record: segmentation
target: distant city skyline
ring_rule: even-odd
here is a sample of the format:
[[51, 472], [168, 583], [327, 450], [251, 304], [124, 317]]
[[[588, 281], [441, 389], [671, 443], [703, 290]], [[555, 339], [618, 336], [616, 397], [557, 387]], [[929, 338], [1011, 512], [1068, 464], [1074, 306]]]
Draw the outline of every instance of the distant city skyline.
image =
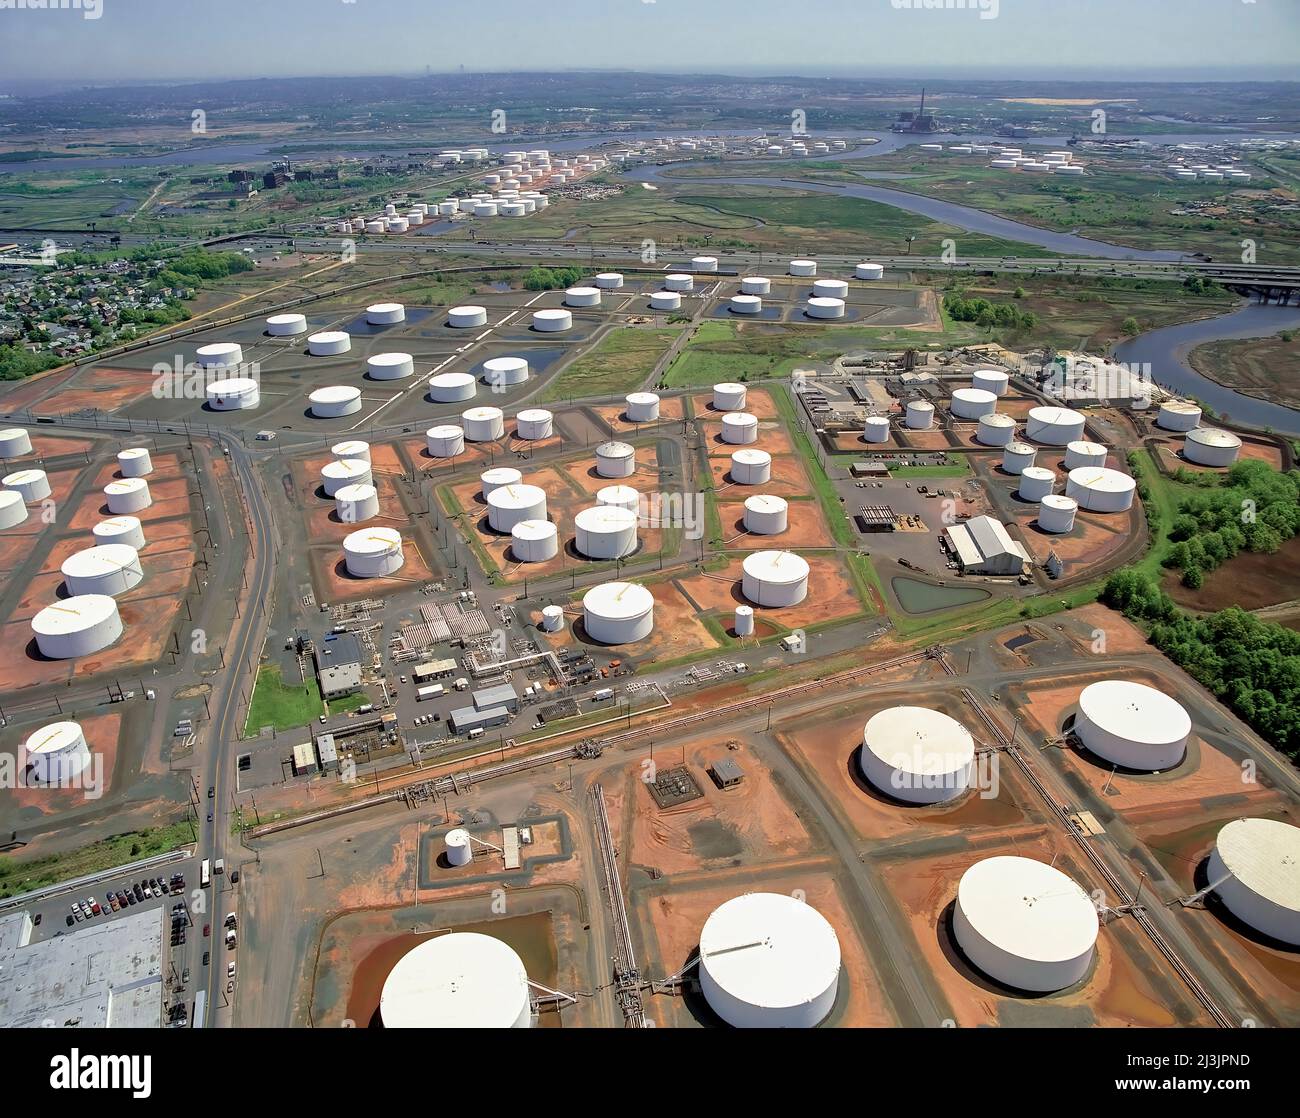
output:
[[360, 76], [497, 71], [617, 70], [769, 76], [992, 78], [1043, 80], [1284, 80], [1300, 78], [1300, 2], [1293, 0], [1152, 0], [949, 0], [955, 9], [927, 9], [927, 0], [820, 0], [816, 5], [793, 5], [787, 0], [548, 0], [493, 0], [489, 16], [475, 16], [449, 0], [49, 0], [74, 5], [69, 10], [28, 9], [25, 0], [0, 0], [0, 87], [49, 82], [71, 85], [103, 82], [212, 80], [222, 78]]

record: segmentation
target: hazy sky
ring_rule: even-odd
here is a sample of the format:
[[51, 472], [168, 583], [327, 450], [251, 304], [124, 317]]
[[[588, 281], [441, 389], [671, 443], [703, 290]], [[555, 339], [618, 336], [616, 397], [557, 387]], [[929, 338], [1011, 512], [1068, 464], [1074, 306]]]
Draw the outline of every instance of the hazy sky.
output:
[[[923, 10], [928, 0], [353, 0], [0, 0], [0, 79], [156, 79], [419, 72], [424, 71], [602, 68], [685, 72], [953, 76], [978, 72], [1009, 77], [1087, 76], [1128, 80], [1170, 77], [1228, 80], [1300, 77], [1300, 0], [949, 0], [970, 10]], [[28, 10], [28, 2], [84, 6], [88, 11]]]

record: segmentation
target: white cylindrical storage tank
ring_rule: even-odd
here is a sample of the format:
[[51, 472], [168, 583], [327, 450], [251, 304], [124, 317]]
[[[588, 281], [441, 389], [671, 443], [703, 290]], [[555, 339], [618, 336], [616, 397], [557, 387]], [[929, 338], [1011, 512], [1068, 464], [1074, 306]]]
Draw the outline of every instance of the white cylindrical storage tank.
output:
[[729, 299], [729, 310], [733, 313], [750, 315], [761, 313], [763, 308], [762, 299], [758, 295], [738, 294]]
[[464, 430], [458, 425], [439, 425], [426, 430], [426, 446], [431, 455], [441, 458], [454, 457], [464, 452]]
[[1030, 410], [1026, 427], [1027, 437], [1037, 442], [1055, 446], [1066, 446], [1070, 442], [1083, 440], [1086, 418], [1079, 412], [1069, 408], [1056, 406], [1039, 406]]
[[429, 396], [432, 401], [441, 403], [458, 402], [474, 398], [477, 389], [475, 377], [471, 374], [462, 372], [449, 372], [432, 375], [429, 379]]
[[444, 837], [446, 856], [450, 865], [454, 867], [464, 866], [472, 861], [473, 854], [471, 842], [468, 832], [460, 827], [447, 832]]
[[693, 290], [694, 284], [693, 276], [683, 273], [667, 274], [664, 279], [664, 289], [671, 292], [689, 292]]
[[1001, 464], [1004, 472], [1014, 475], [1020, 475], [1025, 469], [1034, 466], [1037, 450], [1024, 442], [1012, 441], [1005, 445]]
[[808, 300], [806, 307], [806, 313], [809, 317], [819, 319], [835, 319], [843, 317], [845, 313], [845, 304], [843, 299], [814, 297]]
[[481, 491], [485, 501], [496, 489], [509, 485], [517, 485], [522, 483], [522, 474], [518, 469], [511, 467], [493, 467], [480, 474]]
[[848, 283], [842, 280], [834, 279], [817, 279], [813, 285], [813, 295], [822, 298], [844, 300], [848, 297]]
[[449, 216], [457, 212], [459, 208], [459, 200], [449, 200], [441, 201], [438, 205], [438, 212], [439, 216]]
[[855, 277], [860, 280], [878, 280], [883, 278], [884, 269], [882, 265], [873, 263], [858, 263], [855, 268]]
[[1056, 479], [1055, 473], [1049, 469], [1037, 466], [1028, 466], [1021, 473], [1017, 494], [1022, 500], [1034, 502], [1038, 502], [1051, 493]]
[[740, 285], [740, 290], [743, 294], [756, 295], [760, 296], [769, 294], [771, 290], [771, 281], [768, 277], [751, 276], [742, 278]]
[[327, 356], [343, 354], [350, 351], [351, 347], [350, 335], [343, 331], [324, 331], [308, 336], [308, 350], [310, 355], [317, 356]]
[[611, 441], [599, 445], [595, 450], [596, 469], [599, 476], [613, 478], [633, 476], [636, 467], [635, 450], [632, 445], [619, 441]]
[[462, 425], [465, 438], [472, 442], [491, 442], [504, 437], [504, 418], [501, 409], [489, 406], [478, 406], [461, 413]]
[[564, 302], [566, 306], [582, 308], [601, 306], [601, 292], [599, 288], [595, 287], [580, 286], [567, 289], [565, 293]]
[[394, 302], [382, 302], [367, 306], [366, 321], [373, 325], [386, 325], [398, 323], [405, 320], [405, 308], [403, 304]]
[[1081, 509], [1104, 512], [1117, 512], [1127, 510], [1131, 507], [1136, 486], [1134, 479], [1116, 470], [1105, 468], [1083, 468], [1070, 471], [1067, 476], [1066, 495], [1074, 498]]
[[466, 305], [451, 308], [448, 312], [447, 326], [454, 328], [475, 328], [485, 326], [487, 322], [487, 313], [486, 308], [476, 305]]
[[515, 559], [521, 562], [543, 562], [558, 556], [558, 531], [555, 524], [545, 519], [529, 519], [516, 522], [511, 529], [511, 550]]
[[390, 203], [385, 205], [384, 212], [385, 216], [387, 217], [396, 216], [396, 205]]
[[0, 482], [5, 488], [18, 493], [26, 503], [35, 503], [51, 496], [52, 491], [46, 472], [38, 469], [26, 469], [4, 476]]
[[485, 384], [495, 387], [505, 387], [517, 385], [527, 381], [529, 374], [529, 366], [526, 358], [514, 356], [488, 359], [483, 366], [483, 380]]
[[745, 385], [738, 383], [724, 382], [713, 385], [712, 407], [719, 411], [742, 411], [746, 404], [747, 394]]
[[516, 217], [525, 216], [526, 212], [526, 208], [522, 202], [518, 201], [504, 201], [498, 204], [498, 212], [500, 216], [507, 217]]
[[153, 504], [147, 480], [143, 478], [129, 478], [111, 482], [103, 490], [110, 513], [117, 515], [139, 512]]
[[528, 520], [547, 520], [547, 503], [545, 491], [536, 485], [516, 483], [496, 487], [487, 496], [489, 526], [498, 533], [509, 533], [518, 522]]
[[951, 800], [961, 795], [968, 787], [975, 762], [974, 739], [961, 723], [941, 712], [916, 706], [896, 706], [877, 712], [866, 722], [858, 764], [864, 777], [881, 792], [903, 802], [918, 804], [933, 804]]
[[560, 606], [551, 604], [543, 607], [542, 613], [541, 628], [547, 632], [560, 632], [564, 627], [565, 616], [563, 610]]
[[1300, 945], [1300, 829], [1285, 822], [1261, 818], [1234, 820], [1220, 829], [1208, 863], [1207, 878], [1220, 900], [1238, 919], [1272, 939], [1291, 945]]
[[721, 428], [721, 436], [724, 442], [738, 445], [756, 443], [758, 436], [758, 422], [756, 417], [746, 412], [729, 412], [722, 417]]
[[122, 635], [123, 627], [116, 600], [108, 595], [93, 594], [72, 597], [45, 607], [32, 620], [32, 628], [40, 653], [48, 659], [69, 659], [94, 653], [111, 645]]
[[30, 776], [35, 783], [48, 786], [59, 786], [72, 784], [91, 762], [91, 754], [82, 727], [76, 721], [62, 721], [43, 726], [26, 739], [23, 749], [23, 768], [30, 768]]
[[525, 440], [538, 440], [550, 438], [553, 432], [553, 414], [547, 409], [525, 409], [519, 413], [516, 419], [516, 433], [518, 438]]
[[954, 391], [952, 395], [950, 409], [955, 417], [963, 419], [978, 419], [995, 411], [997, 398], [993, 392], [974, 388], [961, 388]]
[[1000, 397], [1007, 393], [1009, 385], [1009, 376], [1003, 369], [977, 369], [972, 376], [972, 385], [974, 389], [990, 392], [994, 395]]
[[731, 456], [730, 475], [732, 482], [743, 485], [767, 484], [771, 478], [771, 454], [760, 449], [747, 447], [733, 452]]
[[1183, 454], [1190, 461], [1198, 464], [1215, 467], [1227, 467], [1237, 460], [1243, 442], [1237, 435], [1224, 430], [1208, 428], [1197, 428], [1187, 434], [1184, 441]]
[[921, 430], [931, 428], [933, 424], [934, 408], [932, 404], [923, 400], [912, 400], [907, 403], [905, 411], [905, 421], [907, 428]]
[[214, 343], [201, 346], [195, 351], [198, 364], [206, 368], [221, 368], [241, 365], [243, 361], [242, 347], [237, 343]]
[[102, 544], [74, 553], [60, 565], [65, 585], [71, 595], [101, 595], [116, 596], [127, 592], [143, 580], [143, 573], [138, 554], [134, 548], [124, 544]]
[[125, 449], [117, 454], [118, 469], [123, 477], [143, 477], [151, 473], [153, 468], [149, 449], [141, 447]]
[[364, 222], [364, 229], [366, 233], [383, 233], [386, 227], [383, 219], [373, 219]]
[[888, 416], [868, 416], [864, 421], [863, 437], [867, 443], [883, 443], [888, 441], [890, 437], [890, 421]]
[[653, 310], [679, 310], [681, 306], [681, 297], [679, 293], [672, 291], [661, 291], [650, 294], [650, 305]]
[[600, 289], [605, 290], [614, 290], [622, 288], [624, 284], [624, 277], [622, 273], [612, 272], [599, 273], [595, 277], [595, 286]]
[[532, 316], [532, 329], [541, 332], [561, 332], [572, 328], [572, 316], [571, 311], [561, 308], [545, 309], [534, 312]]
[[529, 1028], [532, 1012], [527, 972], [518, 954], [504, 942], [491, 936], [472, 932], [454, 932], [427, 939], [401, 958], [385, 980], [380, 999], [380, 1013], [384, 1028], [456, 1029]]
[[979, 861], [962, 874], [953, 911], [953, 933], [964, 954], [981, 972], [1012, 989], [1045, 993], [1065, 989], [1084, 979], [1089, 970], [1100, 925], [1095, 903], [1073, 879], [1046, 863], [1018, 856], [996, 856]]
[[22, 523], [27, 519], [28, 513], [26, 505], [21, 494], [13, 490], [0, 490], [0, 529], [10, 528]]
[[1155, 423], [1163, 429], [1179, 432], [1190, 431], [1198, 426], [1202, 418], [1202, 409], [1193, 402], [1185, 400], [1174, 400], [1161, 403]]
[[205, 389], [206, 402], [211, 409], [218, 411], [232, 411], [258, 408], [260, 401], [260, 393], [257, 381], [249, 378], [233, 378], [216, 381], [208, 384]]
[[699, 977], [702, 991], [711, 1009], [726, 1023], [737, 1028], [814, 1028], [826, 1018], [837, 1000], [842, 953], [834, 928], [816, 909], [792, 896], [770, 893], [749, 893], [729, 900], [712, 911], [699, 934]]
[[400, 533], [395, 529], [387, 527], [361, 528], [344, 538], [343, 548], [347, 572], [354, 577], [379, 577], [392, 574], [401, 568], [404, 562], [403, 545]]
[[804, 259], [790, 260], [789, 269], [790, 276], [808, 277], [815, 276], [817, 272], [817, 266], [815, 261]]
[[707, 256], [698, 256], [691, 259], [691, 267], [693, 272], [717, 272], [719, 264], [717, 257]]
[[353, 386], [325, 386], [310, 393], [309, 398], [310, 408], [313, 416], [324, 418], [336, 418], [355, 413], [362, 408], [361, 391]]
[[496, 202], [479, 201], [474, 204], [472, 213], [476, 217], [483, 218], [496, 217], [499, 213], [499, 204]]
[[145, 538], [140, 519], [133, 516], [120, 516], [109, 518], [99, 522], [91, 529], [95, 544], [122, 544], [138, 550], [145, 546]]
[[579, 511], [575, 517], [575, 546], [582, 555], [596, 559], [612, 559], [625, 557], [634, 553], [638, 545], [638, 517], [636, 512], [621, 507], [609, 505], [599, 505]]
[[372, 379], [379, 380], [403, 379], [414, 374], [414, 363], [412, 354], [401, 352], [375, 354], [367, 359], [367, 373]]
[[1104, 445], [1084, 440], [1071, 441], [1067, 446], [1064, 463], [1067, 470], [1071, 470], [1088, 467], [1104, 467], [1107, 459], [1107, 450]]
[[654, 392], [634, 392], [625, 397], [625, 416], [628, 421], [634, 423], [654, 422], [659, 419], [660, 409], [660, 397]]
[[753, 607], [744, 604], [736, 606], [734, 613], [733, 630], [736, 637], [743, 637], [753, 635], [755, 626]]
[[748, 497], [744, 503], [743, 525], [748, 532], [759, 535], [776, 535], [786, 531], [788, 524], [788, 503], [781, 497], [765, 494]]
[[609, 645], [618, 645], [644, 640], [653, 630], [654, 597], [647, 588], [639, 584], [623, 582], [611, 582], [596, 585], [583, 596], [584, 626], [590, 640]]
[[322, 484], [326, 496], [334, 497], [343, 486], [363, 484], [371, 484], [373, 480], [370, 462], [359, 459], [345, 459], [328, 462], [322, 469]]
[[602, 487], [597, 494], [598, 505], [620, 508], [633, 513], [637, 513], [639, 509], [640, 497], [639, 491], [631, 486], [619, 484]]
[[1063, 495], [1047, 494], [1040, 499], [1037, 520], [1040, 529], [1048, 533], [1061, 534], [1072, 531], [1078, 506], [1073, 498]]
[[342, 486], [335, 492], [335, 509], [337, 518], [343, 523], [363, 523], [378, 515], [380, 510], [377, 490], [372, 483], [356, 483]]
[[9, 428], [0, 431], [0, 459], [10, 459], [32, 453], [32, 446], [29, 432], [22, 428]]
[[335, 460], [341, 460], [350, 459], [371, 462], [372, 458], [370, 445], [366, 441], [351, 439], [335, 444], [331, 447], [331, 453]]
[[991, 412], [980, 417], [976, 438], [982, 445], [1006, 447], [1013, 439], [1016, 427], [1015, 420], [1010, 416], [1001, 413]]
[[1125, 680], [1105, 680], [1089, 685], [1080, 694], [1073, 732], [1090, 751], [1107, 762], [1130, 770], [1148, 772], [1165, 771], [1182, 763], [1192, 727], [1187, 711], [1172, 697], [1149, 686]]
[[806, 560], [794, 553], [787, 551], [759, 551], [748, 555], [742, 562], [742, 592], [749, 601], [762, 607], [779, 608], [791, 606], [803, 601], [806, 596], [810, 568]]

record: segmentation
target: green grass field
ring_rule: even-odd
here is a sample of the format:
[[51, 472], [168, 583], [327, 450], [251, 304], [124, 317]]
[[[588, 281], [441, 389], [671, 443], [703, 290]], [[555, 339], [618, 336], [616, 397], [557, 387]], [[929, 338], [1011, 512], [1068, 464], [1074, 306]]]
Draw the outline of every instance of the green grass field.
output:
[[310, 675], [305, 683], [291, 685], [285, 683], [277, 665], [269, 664], [259, 668], [245, 728], [245, 736], [254, 736], [265, 726], [273, 726], [277, 731], [306, 726], [326, 711], [315, 678]]
[[680, 334], [681, 328], [621, 328], [610, 333], [593, 349], [564, 368], [539, 398], [541, 402], [551, 402], [574, 398], [620, 394], [633, 391], [651, 374], [656, 364]]
[[73, 851], [25, 861], [10, 855], [0, 855], [0, 898], [6, 898], [174, 850], [195, 840], [193, 828], [188, 821], [183, 820], [168, 825], [116, 835]]

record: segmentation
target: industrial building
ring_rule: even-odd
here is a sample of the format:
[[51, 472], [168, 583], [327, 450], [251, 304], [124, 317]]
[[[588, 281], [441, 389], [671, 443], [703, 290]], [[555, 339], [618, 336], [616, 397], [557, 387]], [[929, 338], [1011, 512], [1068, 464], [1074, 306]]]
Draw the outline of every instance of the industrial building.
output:
[[952, 553], [963, 573], [994, 575], [1020, 575], [1031, 560], [1022, 546], [1011, 538], [1002, 524], [990, 516], [980, 516], [946, 527], [945, 535]]
[[329, 640], [321, 641], [315, 645], [314, 658], [318, 681], [322, 697], [328, 701], [358, 692], [362, 687], [362, 668], [363, 656], [359, 640], [354, 633], [342, 633]]
[[471, 697], [474, 707], [481, 712], [499, 707], [504, 708], [513, 714], [518, 712], [520, 705], [519, 697], [512, 685], [508, 684], [501, 684], [473, 691]]
[[448, 722], [454, 734], [463, 735], [477, 729], [488, 729], [503, 725], [511, 719], [511, 712], [504, 707], [492, 707], [481, 711], [471, 706], [453, 709], [448, 716]]

